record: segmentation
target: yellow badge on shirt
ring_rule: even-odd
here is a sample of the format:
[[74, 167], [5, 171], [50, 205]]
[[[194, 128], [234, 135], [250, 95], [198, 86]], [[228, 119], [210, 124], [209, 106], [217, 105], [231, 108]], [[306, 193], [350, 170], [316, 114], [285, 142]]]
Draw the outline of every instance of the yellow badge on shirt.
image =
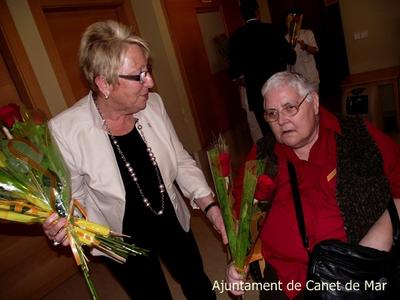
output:
[[330, 182], [336, 175], [336, 168], [332, 170], [327, 176], [327, 182]]

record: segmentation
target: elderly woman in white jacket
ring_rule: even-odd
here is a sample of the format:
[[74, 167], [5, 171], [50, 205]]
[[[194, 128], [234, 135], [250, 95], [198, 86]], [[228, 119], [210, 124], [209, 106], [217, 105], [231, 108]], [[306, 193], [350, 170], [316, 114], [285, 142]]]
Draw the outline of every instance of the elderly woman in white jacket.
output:
[[[84, 205], [91, 221], [107, 225], [113, 230], [132, 236], [128, 241], [150, 250], [150, 257], [131, 256], [123, 266], [108, 259], [104, 260], [132, 298], [137, 299], [172, 299], [158, 259], [161, 259], [181, 286], [187, 299], [216, 299], [210, 281], [204, 272], [200, 255], [190, 228], [190, 213], [177, 188], [175, 182], [194, 208], [202, 209], [216, 230], [221, 234], [223, 242], [227, 243], [225, 230], [219, 209], [201, 171], [179, 141], [159, 95], [148, 91], [154, 85], [148, 64], [149, 50], [147, 43], [120, 24], [113, 21], [95, 23], [88, 27], [81, 40], [80, 63], [91, 90], [88, 95], [50, 121], [50, 127], [71, 173], [73, 198], [79, 199]], [[56, 243], [69, 244], [64, 227], [66, 221], [54, 214], [47, 219], [43, 227], [46, 235]]]

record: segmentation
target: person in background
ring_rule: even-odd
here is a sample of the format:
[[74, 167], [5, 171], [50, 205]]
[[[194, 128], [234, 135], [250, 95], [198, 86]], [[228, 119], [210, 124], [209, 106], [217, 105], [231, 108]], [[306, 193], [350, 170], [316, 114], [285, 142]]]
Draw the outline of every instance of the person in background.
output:
[[296, 63], [293, 65], [288, 65], [288, 70], [302, 74], [314, 88], [317, 92], [319, 89], [319, 84], [320, 82], [318, 70], [316, 66], [315, 56], [319, 50], [313, 32], [307, 29], [301, 29], [301, 27], [303, 16], [302, 11], [293, 9], [289, 12], [286, 18], [286, 25], [288, 32], [285, 36], [286, 40], [290, 43], [296, 52]]
[[[79, 200], [86, 208], [89, 220], [109, 226], [113, 231], [122, 232], [130, 237], [124, 240], [151, 251], [148, 256], [130, 256], [125, 264], [119, 264], [105, 257], [104, 261], [132, 299], [172, 299], [160, 262], [162, 261], [180, 285], [187, 299], [216, 299], [210, 280], [204, 272], [199, 250], [190, 228], [190, 213], [177, 188], [175, 182], [194, 208], [201, 208], [211, 223], [227, 243], [225, 230], [219, 208], [214, 201], [212, 192], [196, 163], [183, 147], [173, 127], [159, 95], [150, 91], [154, 84], [148, 60], [150, 53], [148, 42], [133, 34], [126, 26], [110, 20], [89, 25], [81, 40], [79, 58], [81, 67], [90, 87], [90, 92], [73, 106], [50, 120], [49, 126], [71, 173], [72, 197]], [[69, 245], [66, 238], [65, 221], [53, 213], [43, 225], [44, 233], [56, 244]]]
[[262, 133], [265, 134], [269, 132], [269, 127], [265, 123], [263, 117], [263, 99], [261, 93], [261, 88], [263, 84], [272, 74], [286, 69], [287, 64], [294, 64], [296, 59], [296, 54], [285, 39], [283, 32], [277, 29], [274, 25], [260, 22], [259, 17], [259, 8], [256, 0], [240, 0], [240, 11], [245, 24], [234, 32], [229, 40], [228, 56], [230, 64], [229, 71], [231, 78], [239, 84], [246, 87], [248, 110], [254, 113], [256, 119]]
[[[261, 291], [261, 299], [304, 299], [304, 294], [299, 290], [286, 288], [289, 282], [299, 283], [304, 291], [309, 255], [303, 244], [298, 227], [287, 166], [287, 162], [291, 162], [296, 169], [297, 177], [310, 249], [323, 240], [336, 239], [386, 251], [390, 251], [392, 244], [392, 225], [386, 208], [390, 198], [394, 199], [398, 211], [400, 211], [400, 146], [368, 122], [360, 118], [335, 116], [319, 105], [319, 97], [314, 87], [301, 74], [284, 71], [273, 75], [263, 86], [262, 91], [265, 101], [265, 120], [271, 128], [273, 135], [267, 136], [255, 145], [249, 155], [248, 160], [265, 158], [267, 162], [267, 172], [274, 181], [275, 189], [271, 207], [261, 230], [262, 252], [267, 266], [264, 273], [266, 282], [282, 282], [283, 291]], [[227, 282], [239, 284], [245, 277], [237, 272], [233, 265], [228, 265], [226, 278]], [[241, 186], [237, 184], [235, 194], [240, 195]], [[234, 289], [233, 294], [239, 295], [245, 292]], [[243, 182], [238, 177], [236, 182]]]

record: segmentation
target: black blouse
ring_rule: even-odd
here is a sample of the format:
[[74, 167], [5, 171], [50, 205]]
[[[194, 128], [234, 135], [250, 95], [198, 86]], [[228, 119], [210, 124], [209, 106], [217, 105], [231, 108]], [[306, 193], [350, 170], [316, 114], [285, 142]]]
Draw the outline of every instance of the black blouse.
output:
[[[167, 192], [164, 193], [164, 211], [163, 215], [159, 216], [146, 207], [136, 185], [133, 181], [127, 168], [116, 147], [110, 138], [118, 164], [126, 192], [126, 205], [123, 223], [123, 233], [131, 236], [134, 242], [143, 247], [147, 244], [147, 247], [151, 247], [148, 243], [152, 240], [156, 240], [167, 224], [174, 224], [178, 222]], [[115, 136], [120, 148], [126, 159], [134, 169], [141, 189], [155, 211], [161, 210], [161, 196], [156, 172], [148, 153], [146, 144], [135, 127], [131, 132], [122, 136]]]

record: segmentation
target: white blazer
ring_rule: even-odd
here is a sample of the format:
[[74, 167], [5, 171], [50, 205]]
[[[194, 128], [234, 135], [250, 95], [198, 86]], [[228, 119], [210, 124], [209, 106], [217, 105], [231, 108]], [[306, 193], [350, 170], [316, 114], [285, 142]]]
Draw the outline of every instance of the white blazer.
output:
[[[116, 232], [122, 232], [122, 224], [125, 208], [125, 190], [114, 153], [107, 133], [103, 127], [103, 123], [90, 93], [75, 104], [49, 121], [49, 126], [70, 171], [71, 175], [72, 197], [80, 200], [87, 210], [89, 220], [106, 225]], [[183, 147], [165, 110], [162, 100], [158, 94], [150, 93], [146, 108], [132, 116], [138, 119], [147, 142], [155, 156], [167, 191], [179, 221], [184, 230], [188, 232], [190, 225], [190, 212], [174, 183], [176, 181], [185, 197], [191, 200], [191, 204], [194, 208], [198, 208], [192, 200], [207, 196], [212, 192], [207, 183], [201, 170], [197, 167], [196, 163]]]

